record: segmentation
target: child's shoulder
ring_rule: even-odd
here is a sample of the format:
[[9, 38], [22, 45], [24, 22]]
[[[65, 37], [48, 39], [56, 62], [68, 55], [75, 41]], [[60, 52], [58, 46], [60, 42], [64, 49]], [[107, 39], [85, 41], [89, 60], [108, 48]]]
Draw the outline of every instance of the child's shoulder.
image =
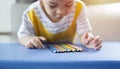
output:
[[84, 6], [85, 4], [83, 1], [79, 0], [75, 0], [73, 1], [81, 4]]

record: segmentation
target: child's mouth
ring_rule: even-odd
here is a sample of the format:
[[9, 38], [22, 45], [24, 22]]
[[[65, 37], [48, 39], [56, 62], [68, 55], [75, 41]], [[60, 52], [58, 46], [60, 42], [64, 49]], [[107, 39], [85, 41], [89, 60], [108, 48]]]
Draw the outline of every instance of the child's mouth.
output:
[[57, 15], [56, 14], [56, 18], [61, 19], [63, 18], [63, 16]]
[[62, 19], [64, 17], [58, 17], [58, 19]]

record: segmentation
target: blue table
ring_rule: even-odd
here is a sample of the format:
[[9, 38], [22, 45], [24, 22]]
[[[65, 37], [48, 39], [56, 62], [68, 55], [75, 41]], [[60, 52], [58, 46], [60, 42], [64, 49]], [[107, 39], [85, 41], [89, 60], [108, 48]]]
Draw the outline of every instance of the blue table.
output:
[[80, 46], [84, 48], [84, 50], [83, 52], [79, 52], [61, 53], [54, 53], [52, 52], [48, 49], [28, 49], [18, 43], [4, 43], [0, 44], [0, 69], [109, 69], [120, 69], [120, 42], [105, 42], [104, 41], [102, 49], [97, 51], [92, 49], [87, 49], [84, 47], [80, 45]]

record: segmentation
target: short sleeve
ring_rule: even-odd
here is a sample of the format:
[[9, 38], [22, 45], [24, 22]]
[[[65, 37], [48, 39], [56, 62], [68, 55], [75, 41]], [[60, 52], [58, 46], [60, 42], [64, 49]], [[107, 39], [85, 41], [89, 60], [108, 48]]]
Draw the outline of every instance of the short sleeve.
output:
[[77, 34], [81, 34], [80, 35], [86, 32], [91, 32], [92, 30], [92, 29], [89, 22], [86, 8], [85, 4], [83, 2], [83, 7], [81, 11], [77, 20]]
[[26, 11], [23, 15], [22, 19], [22, 23], [17, 33], [18, 37], [27, 36], [27, 35], [31, 36], [35, 36], [35, 33], [32, 25], [30, 20], [29, 19], [28, 14], [27, 16], [27, 12]]

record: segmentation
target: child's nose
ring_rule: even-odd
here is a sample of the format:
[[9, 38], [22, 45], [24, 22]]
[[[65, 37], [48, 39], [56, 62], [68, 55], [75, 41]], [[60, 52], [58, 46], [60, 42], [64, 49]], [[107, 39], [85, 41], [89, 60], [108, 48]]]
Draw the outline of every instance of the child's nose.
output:
[[65, 15], [65, 10], [63, 9], [57, 9], [56, 14], [59, 15]]

